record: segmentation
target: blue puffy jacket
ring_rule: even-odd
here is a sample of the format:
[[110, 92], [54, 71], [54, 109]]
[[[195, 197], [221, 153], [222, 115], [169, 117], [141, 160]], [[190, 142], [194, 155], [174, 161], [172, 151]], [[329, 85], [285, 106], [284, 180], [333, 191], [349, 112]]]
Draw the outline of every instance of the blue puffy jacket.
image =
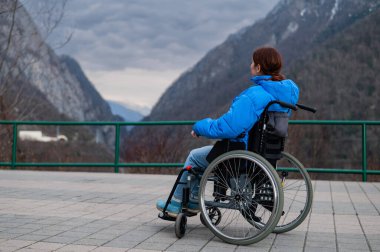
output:
[[[292, 80], [274, 81], [270, 80], [271, 76], [265, 75], [250, 78], [255, 84], [238, 95], [233, 101], [229, 111], [217, 119], [206, 118], [197, 122], [193, 127], [194, 132], [199, 136], [202, 136], [213, 139], [229, 139], [233, 141], [243, 141], [247, 144], [249, 131], [259, 118], [267, 104], [273, 100], [280, 100], [294, 105], [297, 103], [299, 95], [299, 90], [297, 86]], [[290, 112], [289, 109], [283, 108], [279, 104], [275, 104], [270, 107], [269, 111]], [[237, 137], [243, 133], [245, 133], [245, 138], [239, 138]]]

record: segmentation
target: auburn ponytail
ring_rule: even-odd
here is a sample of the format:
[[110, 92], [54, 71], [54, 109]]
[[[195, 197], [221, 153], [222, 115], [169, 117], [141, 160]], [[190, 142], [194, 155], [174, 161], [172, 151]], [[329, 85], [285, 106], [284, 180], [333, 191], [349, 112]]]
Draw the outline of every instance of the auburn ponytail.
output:
[[276, 81], [280, 81], [285, 79], [285, 75], [281, 74], [282, 62], [282, 58], [279, 52], [275, 49], [271, 47], [262, 47], [255, 50], [252, 56], [253, 61], [255, 66], [260, 65], [261, 71], [266, 75], [270, 75], [272, 76], [271, 80]]
[[286, 79], [286, 78], [283, 74], [277, 73], [279, 74], [268, 74], [272, 76], [271, 80], [276, 81], [280, 81]]

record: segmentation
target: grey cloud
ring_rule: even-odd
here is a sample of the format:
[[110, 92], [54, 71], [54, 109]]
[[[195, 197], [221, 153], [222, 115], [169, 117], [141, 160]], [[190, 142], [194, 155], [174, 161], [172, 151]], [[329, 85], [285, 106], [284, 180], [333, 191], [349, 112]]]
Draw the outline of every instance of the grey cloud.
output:
[[[230, 34], [264, 16], [274, 5], [279, 0], [258, 0], [254, 1], [240, 0], [199, 0], [187, 1], [165, 0], [134, 0], [123, 1], [117, 0], [70, 0], [67, 5], [66, 14], [67, 18], [60, 29], [59, 34], [66, 29], [75, 31], [71, 42], [58, 52], [72, 55], [80, 61], [84, 67], [90, 70], [115, 70], [129, 68], [156, 69], [185, 69], [191, 66], [213, 47], [219, 44]], [[50, 1], [48, 0], [32, 0], [36, 1]]]

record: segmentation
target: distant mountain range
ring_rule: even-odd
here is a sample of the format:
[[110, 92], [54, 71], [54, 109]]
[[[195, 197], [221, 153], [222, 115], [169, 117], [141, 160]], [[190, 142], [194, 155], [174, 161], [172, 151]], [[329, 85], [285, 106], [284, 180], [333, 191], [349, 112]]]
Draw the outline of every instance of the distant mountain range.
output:
[[[215, 118], [226, 112], [234, 97], [251, 85], [249, 78], [249, 68], [253, 51], [256, 47], [267, 45], [276, 47], [284, 57], [284, 74], [297, 82], [300, 88], [300, 102], [315, 106], [319, 109], [317, 114], [313, 115], [304, 112], [296, 113], [294, 118], [325, 119], [365, 119], [372, 120], [379, 119], [380, 111], [380, 80], [377, 76], [380, 71], [380, 65], [375, 62], [380, 62], [380, 19], [380, 2], [376, 0], [359, 1], [355, 0], [333, 1], [281, 0], [273, 10], [263, 19], [235, 34], [230, 35], [225, 42], [210, 51], [192, 68], [182, 74], [167, 90], [161, 97], [149, 116], [145, 117], [143, 121], [158, 120], [197, 120], [207, 117]], [[130, 133], [128, 137], [126, 157], [132, 161], [139, 161], [139, 156], [134, 152], [147, 148], [140, 160], [158, 162], [162, 160], [176, 162], [185, 158], [189, 150], [195, 147], [212, 142], [204, 139], [196, 141], [189, 136], [191, 128], [187, 127], [164, 127], [154, 130], [136, 127]], [[288, 145], [291, 151], [300, 157], [309, 161], [308, 165], [336, 167], [333, 156], [339, 156], [341, 160], [347, 160], [349, 166], [355, 166], [357, 161], [348, 160], [357, 150], [355, 143], [350, 143], [344, 153], [337, 153], [342, 149], [332, 150], [340, 144], [333, 138], [339, 136], [349, 137], [360, 142], [360, 130], [343, 135], [344, 130], [326, 131], [322, 129], [312, 133], [313, 127], [303, 127], [296, 136], [292, 133], [290, 138], [293, 144]], [[164, 145], [167, 151], [158, 153], [152, 149]], [[322, 138], [326, 140], [317, 146], [311, 139], [320, 142]], [[331, 140], [334, 144], [329, 146]], [[303, 136], [309, 136], [306, 140]]]
[[127, 107], [126, 105], [116, 102], [112, 101], [108, 101], [108, 103], [110, 106], [111, 110], [114, 115], [117, 115], [122, 117], [124, 121], [131, 122], [139, 121], [144, 117], [143, 114], [140, 113], [132, 109]]

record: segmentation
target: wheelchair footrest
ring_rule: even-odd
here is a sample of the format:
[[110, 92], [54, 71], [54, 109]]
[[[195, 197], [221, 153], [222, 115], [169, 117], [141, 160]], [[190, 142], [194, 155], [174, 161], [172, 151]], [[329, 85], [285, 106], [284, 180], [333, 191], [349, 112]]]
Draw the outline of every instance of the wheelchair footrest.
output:
[[165, 212], [160, 212], [158, 215], [158, 217], [164, 220], [171, 221], [176, 221], [176, 217], [169, 216], [166, 212], [164, 213]]
[[[165, 213], [163, 212], [159, 212], [158, 217], [161, 219], [169, 221], [176, 221], [176, 217], [169, 216], [166, 211]], [[197, 213], [194, 213], [186, 211], [186, 209], [183, 209], [182, 213], [183, 213], [188, 217], [192, 217], [197, 215]]]
[[189, 212], [185, 210], [183, 211], [186, 216], [188, 217], [192, 217], [197, 215], [197, 213], [195, 213]]

